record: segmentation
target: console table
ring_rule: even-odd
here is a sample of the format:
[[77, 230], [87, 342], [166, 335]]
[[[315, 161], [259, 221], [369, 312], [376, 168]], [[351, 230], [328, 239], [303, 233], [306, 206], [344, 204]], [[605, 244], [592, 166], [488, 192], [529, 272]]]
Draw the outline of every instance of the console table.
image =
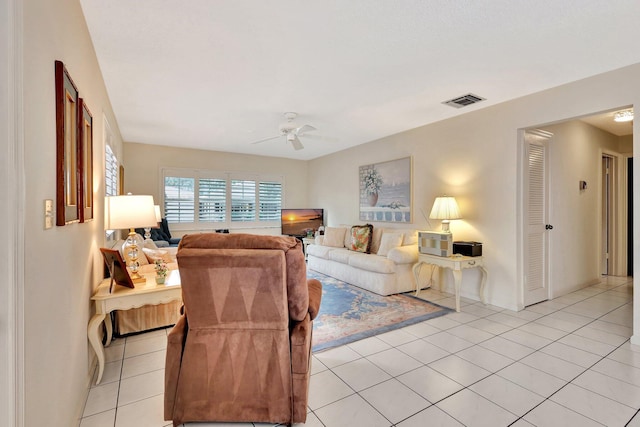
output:
[[416, 290], [415, 294], [417, 297], [420, 291], [419, 278], [421, 267], [425, 264], [446, 268], [452, 271], [455, 284], [455, 289], [456, 311], [460, 313], [460, 293], [462, 278], [462, 270], [470, 268], [479, 268], [482, 274], [480, 289], [480, 297], [483, 304], [486, 304], [485, 299], [484, 292], [487, 276], [487, 272], [484, 266], [483, 257], [470, 257], [458, 255], [454, 255], [449, 257], [442, 257], [434, 255], [424, 254], [420, 253], [418, 257], [418, 261], [413, 267], [413, 273], [415, 277], [416, 285]]
[[[89, 341], [97, 356], [98, 362], [98, 373], [96, 384], [100, 383], [104, 371], [105, 355], [99, 333], [99, 327], [108, 315], [115, 310], [125, 310], [140, 307], [144, 305], [154, 305], [176, 301], [180, 301], [182, 297], [179, 270], [171, 270], [165, 281], [165, 284], [155, 284], [155, 273], [144, 275], [146, 282], [136, 284], [134, 289], [114, 284], [113, 292], [109, 294], [110, 278], [104, 279], [98, 287], [91, 299], [95, 302], [96, 313], [89, 322], [87, 333]], [[111, 343], [112, 335], [112, 324], [108, 320], [105, 324], [106, 330], [106, 347]]]

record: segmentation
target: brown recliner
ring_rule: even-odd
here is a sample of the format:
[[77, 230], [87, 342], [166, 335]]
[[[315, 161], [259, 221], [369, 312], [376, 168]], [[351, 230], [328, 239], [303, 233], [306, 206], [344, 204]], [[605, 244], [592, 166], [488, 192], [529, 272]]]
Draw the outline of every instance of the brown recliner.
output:
[[191, 421], [298, 423], [306, 421], [310, 368], [312, 321], [318, 313], [322, 293], [320, 281], [306, 278], [306, 266], [300, 242], [291, 237], [208, 233], [182, 237], [177, 255], [183, 295], [184, 313], [169, 334], [166, 357], [164, 408], [164, 420], [173, 420], [174, 426]]

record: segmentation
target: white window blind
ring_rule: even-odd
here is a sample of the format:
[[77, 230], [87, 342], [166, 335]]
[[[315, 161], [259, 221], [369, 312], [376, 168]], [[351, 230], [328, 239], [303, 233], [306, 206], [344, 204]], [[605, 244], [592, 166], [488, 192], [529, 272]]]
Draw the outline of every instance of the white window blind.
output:
[[113, 196], [118, 195], [118, 173], [119, 169], [117, 160], [110, 146], [105, 144], [105, 196]]
[[231, 180], [231, 222], [238, 221], [255, 221], [256, 215], [256, 183], [252, 180]]
[[199, 208], [198, 213], [199, 221], [208, 222], [226, 222], [226, 203], [227, 183], [225, 179], [203, 178], [198, 181], [199, 190], [198, 193]]
[[259, 219], [262, 221], [280, 221], [280, 212], [282, 205], [282, 184], [279, 182], [259, 182]]
[[195, 179], [182, 177], [168, 176], [164, 178], [164, 201], [165, 215], [169, 223], [190, 223], [194, 222], [195, 201], [195, 194], [194, 189]]

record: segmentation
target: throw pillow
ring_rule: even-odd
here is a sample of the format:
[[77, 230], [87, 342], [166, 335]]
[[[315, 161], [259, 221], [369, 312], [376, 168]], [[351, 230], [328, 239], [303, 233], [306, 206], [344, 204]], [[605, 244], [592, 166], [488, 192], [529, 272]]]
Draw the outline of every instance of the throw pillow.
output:
[[173, 262], [172, 258], [168, 251], [164, 250], [157, 249], [143, 248], [143, 251], [149, 263], [152, 264], [158, 259], [163, 261], [167, 263]]
[[330, 227], [326, 227], [322, 245], [324, 246], [337, 247], [344, 247], [344, 237], [346, 232], [346, 228]]
[[388, 252], [392, 249], [401, 246], [403, 241], [404, 233], [383, 233], [381, 239], [380, 246], [376, 254], [383, 256], [387, 256]]
[[353, 251], [365, 253], [370, 253], [371, 243], [372, 241], [373, 227], [370, 223], [365, 225], [359, 225], [351, 227], [351, 236], [349, 249]]

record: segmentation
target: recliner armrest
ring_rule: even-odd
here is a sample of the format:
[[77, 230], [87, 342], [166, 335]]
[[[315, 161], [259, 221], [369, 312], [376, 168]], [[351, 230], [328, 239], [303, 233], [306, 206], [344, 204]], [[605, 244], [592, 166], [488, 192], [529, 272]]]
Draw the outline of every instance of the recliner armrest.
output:
[[311, 320], [315, 319], [319, 311], [322, 295], [322, 284], [318, 280], [314, 279], [308, 279], [307, 281], [309, 293], [309, 306], [308, 311], [310, 315]]

